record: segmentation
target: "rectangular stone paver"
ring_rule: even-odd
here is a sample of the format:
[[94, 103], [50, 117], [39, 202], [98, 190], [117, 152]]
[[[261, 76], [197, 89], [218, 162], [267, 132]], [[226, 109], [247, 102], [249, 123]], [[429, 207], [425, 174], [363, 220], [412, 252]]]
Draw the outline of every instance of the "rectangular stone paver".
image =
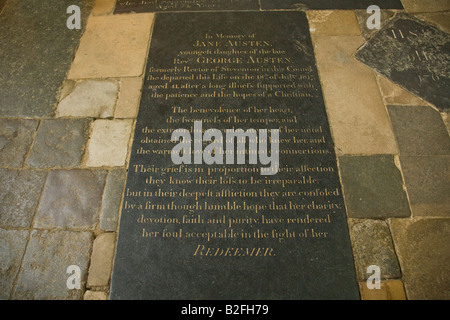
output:
[[101, 230], [106, 231], [116, 231], [119, 217], [120, 206], [122, 198], [126, 176], [126, 170], [122, 169], [116, 169], [110, 171], [106, 179], [106, 183], [104, 192], [103, 196], [102, 205], [100, 216], [100, 226]]
[[69, 73], [68, 78], [71, 79], [121, 77], [133, 77], [140, 76], [143, 72], [148, 46], [152, 22], [153, 22], [153, 14], [149, 13], [143, 14], [122, 15], [106, 16], [91, 16], [87, 23], [86, 30], [80, 41], [80, 45]]
[[450, 263], [450, 219], [440, 219], [442, 218], [430, 219], [419, 218], [415, 219], [393, 219], [392, 224], [392, 233], [403, 274], [403, 278], [408, 299], [435, 299], [450, 300], [450, 279], [448, 276], [448, 267]]
[[5, 227], [30, 227], [43, 187], [47, 173], [44, 171], [24, 170], [0, 169], [0, 226]]
[[439, 112], [431, 107], [415, 106], [388, 106], [388, 110], [401, 155], [450, 155], [450, 138], [448, 134], [444, 123]]
[[122, 78], [120, 81], [120, 91], [118, 99], [116, 106], [114, 117], [116, 118], [136, 118], [137, 113], [140, 99], [143, 79], [139, 77], [138, 78], [134, 77], [135, 78]]
[[388, 224], [382, 220], [368, 219], [351, 219], [349, 224], [350, 234], [352, 241], [358, 280], [366, 280], [371, 274], [367, 274], [367, 268], [372, 265], [379, 266], [381, 273], [381, 279], [393, 279], [402, 277], [392, 240]]
[[93, 239], [92, 233], [88, 232], [33, 230], [29, 243], [27, 247], [22, 266], [14, 292], [13, 299], [24, 300], [32, 299], [35, 300], [43, 299], [47, 300], [74, 299], [82, 299], [82, 289], [68, 289], [67, 285], [67, 279], [72, 275], [66, 271], [68, 267], [74, 265], [79, 267], [81, 273], [80, 278], [81, 288], [85, 285], [86, 274], [89, 263], [89, 255]]
[[106, 171], [102, 170], [84, 170], [77, 169], [73, 170], [54, 170], [49, 173], [37, 212], [35, 223], [35, 228], [79, 228], [93, 230], [98, 222], [99, 211], [101, 204], [101, 199], [106, 175]]
[[414, 216], [441, 216], [450, 217], [450, 156], [446, 156], [401, 156], [400, 159], [402, 170], [411, 206], [412, 212]]
[[13, 167], [18, 168], [23, 166], [26, 154], [27, 154], [30, 148], [39, 122], [36, 120], [14, 119], [0, 119], [0, 166], [5, 167]]
[[113, 117], [119, 88], [117, 82], [111, 81], [88, 80], [77, 83], [74, 89], [64, 98], [59, 103], [56, 112], [56, 117], [82, 117], [105, 118]]
[[128, 145], [131, 137], [133, 121], [130, 118], [125, 120], [96, 120], [93, 124], [91, 136], [88, 145], [88, 151], [86, 157], [86, 166], [94, 167], [111, 166], [109, 167], [125, 166], [128, 152]]
[[0, 299], [9, 299], [12, 291], [15, 280], [21, 264], [29, 233], [29, 230], [7, 230], [0, 228]]
[[352, 57], [359, 47], [365, 42], [361, 36], [333, 36], [313, 35], [318, 68], [331, 128], [336, 146], [341, 153], [346, 154], [396, 154], [398, 150], [389, 120], [373, 71]]
[[49, 168], [54, 167], [63, 168], [80, 166], [85, 149], [86, 143], [88, 138], [91, 120], [89, 119], [49, 119], [42, 121], [37, 133], [35, 141], [27, 161], [27, 166], [38, 168]]
[[400, 170], [396, 167], [393, 155], [374, 155], [372, 156], [343, 156], [339, 157], [339, 164], [347, 209], [348, 216], [354, 218], [376, 218], [405, 217], [410, 216], [410, 210], [406, 193], [403, 187], [403, 181]]
[[104, 286], [108, 286], [111, 275], [112, 268], [113, 262], [115, 245], [116, 233], [102, 233], [94, 240], [93, 248], [89, 270], [89, 273], [87, 281], [87, 287]]

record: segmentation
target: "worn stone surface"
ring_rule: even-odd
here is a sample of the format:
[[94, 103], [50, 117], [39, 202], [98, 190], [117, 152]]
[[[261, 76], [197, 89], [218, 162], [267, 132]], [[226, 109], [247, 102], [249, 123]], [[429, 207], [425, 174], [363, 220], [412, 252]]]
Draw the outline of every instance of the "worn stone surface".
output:
[[[373, 15], [373, 12], [368, 13], [366, 8], [365, 10], [355, 10], [356, 17], [361, 31], [362, 36], [367, 40], [368, 39], [380, 29], [375, 28], [370, 30], [367, 26], [367, 22], [369, 18]], [[381, 13], [380, 18], [380, 27], [382, 27], [395, 15], [395, 11], [382, 9], [380, 12]]]
[[408, 299], [418, 300], [423, 299], [429, 300], [434, 299], [450, 300], [450, 279], [448, 276], [448, 269], [446, 266], [450, 265], [450, 220], [441, 218], [431, 219], [415, 218], [417, 219], [393, 219], [392, 224], [392, 231], [397, 253], [403, 273], [403, 279]]
[[128, 151], [128, 142], [129, 144], [131, 134], [133, 121], [131, 120], [97, 120], [94, 122], [92, 131], [88, 146], [86, 165], [92, 167], [110, 166], [112, 167], [125, 165]]
[[13, 117], [20, 116], [35, 117], [52, 116], [57, 100], [57, 93], [70, 67], [92, 5], [91, 1], [74, 0], [70, 4], [79, 6], [81, 10], [81, 30], [71, 30], [66, 27], [67, 16], [66, 11], [69, 4], [61, 1], [56, 2], [52, 0], [30, 0], [25, 2], [20, 0], [9, 0], [0, 17], [0, 84], [0, 115]]
[[37, 133], [34, 143], [27, 161], [27, 166], [38, 168], [47, 168], [56, 167], [60, 168], [69, 167], [75, 167], [80, 165], [85, 150], [85, 146], [88, 138], [91, 120], [87, 119], [51, 119], [47, 120], [42, 120]]
[[19, 300], [27, 300], [31, 299], [36, 300], [43, 299], [47, 300], [78, 299], [82, 299], [82, 289], [68, 289], [67, 284], [67, 280], [70, 275], [66, 272], [68, 267], [72, 265], [77, 265], [80, 269], [81, 288], [84, 288], [92, 241], [92, 234], [88, 232], [61, 231], [33, 230], [24, 258], [21, 270], [20, 270], [16, 287], [12, 298]]
[[380, 285], [380, 289], [368, 289], [366, 282], [360, 282], [361, 296], [361, 300], [406, 300], [406, 295], [405, 290], [403, 284], [401, 280], [390, 280], [386, 281], [382, 281]]
[[411, 13], [428, 12], [445, 11], [450, 10], [450, 4], [448, 0], [435, 0], [431, 1], [415, 0], [402, 0], [403, 6], [406, 11]]
[[358, 280], [366, 280], [371, 275], [367, 273], [367, 268], [372, 265], [376, 265], [380, 267], [381, 275], [381, 279], [401, 278], [401, 272], [395, 252], [388, 224], [381, 220], [363, 219], [365, 220], [355, 219], [351, 219], [349, 223], [350, 234], [352, 242]]
[[139, 102], [141, 94], [142, 83], [143, 79], [141, 78], [122, 78], [120, 81], [120, 91], [118, 100], [116, 106], [114, 117], [117, 118], [136, 118], [138, 110]]
[[110, 81], [86, 80], [78, 83], [72, 92], [63, 99], [58, 105], [56, 112], [56, 117], [83, 117], [104, 118], [113, 117], [118, 93], [118, 85], [116, 82]]
[[20, 267], [25, 249], [29, 233], [29, 230], [7, 230], [0, 228], [0, 299], [9, 299], [13, 288], [14, 282]]
[[25, 160], [25, 157], [30, 148], [39, 122], [35, 120], [13, 119], [0, 119], [0, 166], [5, 167], [22, 167]]
[[450, 216], [450, 184], [450, 156], [401, 156], [400, 160], [406, 186], [413, 215], [416, 216]]
[[68, 76], [69, 79], [122, 77], [133, 77], [140, 76], [143, 72], [153, 18], [153, 14], [138, 14], [134, 15], [96, 16], [91, 16], [88, 21], [85, 32], [80, 40], [80, 44]]
[[100, 15], [106, 15], [111, 14], [113, 13], [116, 2], [116, 0], [95, 0], [95, 4], [92, 10], [91, 14], [95, 16]]
[[98, 291], [87, 290], [84, 295], [83, 298], [83, 300], [108, 300], [108, 296], [106, 292]]
[[418, 106], [388, 106], [388, 110], [401, 155], [450, 155], [450, 138], [446, 129], [445, 125], [439, 112], [430, 107]]
[[111, 275], [112, 268], [113, 262], [115, 245], [116, 233], [102, 233], [94, 240], [93, 249], [91, 257], [91, 262], [89, 268], [89, 272], [87, 282], [87, 287], [104, 286], [108, 286]]
[[29, 227], [35, 213], [35, 208], [38, 203], [47, 173], [43, 171], [23, 170], [18, 170], [0, 169], [0, 219], [0, 226], [5, 227]]
[[405, 190], [403, 188], [403, 181], [400, 171], [396, 166], [392, 155], [376, 155], [372, 156], [343, 156], [339, 157], [339, 164], [347, 209], [348, 217], [359, 218], [374, 218], [405, 217], [410, 216], [410, 211], [408, 201]]
[[450, 106], [450, 80], [448, 62], [450, 58], [450, 35], [410, 15], [404, 14], [399, 14], [390, 21], [366, 43], [357, 51], [356, 58], [396, 83], [433, 104], [442, 111], [449, 110]]
[[35, 228], [51, 228], [55, 227], [64, 228], [79, 228], [93, 230], [97, 223], [106, 174], [105, 170], [76, 170], [56, 170], [50, 171], [46, 182], [39, 206], [37, 211], [35, 223]]
[[344, 154], [396, 154], [398, 151], [391, 125], [373, 72], [368, 68], [353, 58], [354, 53], [365, 42], [361, 36], [338, 36], [334, 37], [313, 35], [313, 40], [321, 83], [330, 124], [334, 140], [339, 153]]
[[450, 12], [435, 12], [431, 13], [427, 13], [415, 14], [416, 17], [440, 29], [445, 32], [450, 33]]
[[377, 75], [377, 79], [380, 90], [382, 94], [383, 99], [386, 105], [402, 105], [411, 106], [409, 105], [418, 106], [425, 106], [430, 105], [428, 102], [413, 94], [405, 89], [394, 83], [392, 81], [381, 75]]
[[126, 170], [120, 169], [115, 170], [111, 170], [108, 174], [106, 179], [106, 183], [102, 201], [102, 207], [100, 215], [100, 228], [105, 231], [116, 231], [119, 217], [120, 206], [123, 192], [124, 188], [124, 184], [126, 177]]
[[311, 33], [315, 34], [328, 35], [360, 35], [361, 33], [354, 11], [344, 10], [336, 10], [332, 11], [328, 10], [310, 10], [306, 12], [308, 19], [310, 27]]

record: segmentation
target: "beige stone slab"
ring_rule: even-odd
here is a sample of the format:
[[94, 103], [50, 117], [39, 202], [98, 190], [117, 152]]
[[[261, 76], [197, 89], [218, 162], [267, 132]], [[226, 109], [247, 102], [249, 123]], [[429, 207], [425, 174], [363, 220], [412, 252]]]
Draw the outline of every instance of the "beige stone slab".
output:
[[401, 280], [388, 280], [380, 282], [380, 289], [369, 289], [365, 281], [359, 283], [361, 295], [361, 300], [406, 300], [406, 296], [403, 284]]
[[113, 117], [119, 88], [118, 84], [112, 81], [84, 80], [78, 83], [73, 90], [63, 99], [59, 103], [55, 113], [55, 117], [82, 117], [105, 118]]
[[95, 4], [91, 12], [92, 15], [95, 16], [112, 14], [114, 10], [115, 6], [116, 0], [95, 0]]
[[103, 233], [98, 236], [94, 241], [92, 254], [91, 256], [91, 260], [87, 282], [87, 287], [104, 286], [108, 286], [111, 275], [114, 253], [116, 234], [114, 233]]
[[450, 10], [450, 0], [401, 0], [405, 10], [410, 13], [423, 12], [432, 12], [445, 11]]
[[450, 219], [446, 218], [416, 218], [412, 219], [393, 219], [391, 225], [392, 234], [398, 256], [402, 270], [404, 284], [408, 299], [416, 300], [440, 299], [446, 300], [450, 299], [450, 279], [448, 276], [448, 267], [450, 264]]
[[395, 138], [383, 100], [377, 84], [374, 72], [369, 68], [355, 59], [354, 55], [359, 47], [365, 42], [361, 36], [331, 36], [313, 35], [313, 41], [315, 49], [319, 73], [323, 88], [324, 98], [335, 143], [339, 153], [344, 154], [397, 154], [398, 150]]
[[386, 105], [398, 105], [421, 106], [425, 106], [430, 104], [410, 92], [405, 89], [394, 83], [390, 80], [383, 76], [377, 74], [377, 79], [380, 90], [382, 94], [383, 100]]
[[426, 13], [416, 14], [416, 17], [440, 29], [445, 32], [450, 33], [450, 12], [436, 12], [432, 13]]
[[116, 106], [114, 117], [117, 118], [136, 118], [140, 99], [143, 79], [139, 77], [140, 78], [122, 78], [120, 81], [120, 88], [119, 97]]
[[148, 47], [152, 22], [154, 15], [151, 13], [143, 14], [118, 15], [102, 16], [91, 16], [88, 20], [85, 32], [80, 41], [80, 45], [76, 54], [68, 76], [69, 79], [124, 77], [132, 77], [139, 76], [143, 73]]
[[106, 292], [99, 291], [95, 291], [87, 290], [84, 295], [83, 298], [83, 300], [108, 300], [108, 296]]
[[310, 31], [315, 34], [328, 35], [360, 35], [361, 31], [357, 20], [354, 11], [346, 10], [309, 10], [306, 11], [308, 19], [310, 26]]
[[86, 154], [85, 164], [89, 167], [100, 167], [105, 166], [110, 167], [125, 166], [128, 152], [128, 145], [132, 131], [132, 127], [133, 121], [128, 119], [124, 120], [106, 120], [100, 119], [93, 123], [91, 136], [88, 143], [88, 150]]

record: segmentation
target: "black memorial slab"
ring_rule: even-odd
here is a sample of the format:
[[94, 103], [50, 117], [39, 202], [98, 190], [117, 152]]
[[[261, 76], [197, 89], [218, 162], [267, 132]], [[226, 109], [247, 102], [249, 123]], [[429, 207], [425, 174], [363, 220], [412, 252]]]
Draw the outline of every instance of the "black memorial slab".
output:
[[[359, 298], [342, 194], [332, 142], [305, 12], [277, 12], [165, 13], [156, 15], [125, 191], [111, 287], [111, 299], [355, 299]], [[170, 152], [179, 143], [171, 141], [172, 131], [185, 128], [193, 137], [192, 147], [209, 148], [211, 141], [205, 141], [206, 130], [217, 129], [226, 137], [226, 130], [240, 129], [249, 134], [253, 128], [262, 142], [268, 143], [271, 157], [276, 154], [275, 129], [279, 130], [279, 167], [269, 175], [263, 175], [263, 157], [250, 165], [250, 159], [253, 149], [247, 146], [255, 139], [246, 139], [245, 163], [206, 164], [201, 158], [202, 153], [183, 153], [193, 162], [175, 165]], [[263, 129], [269, 130], [269, 142], [261, 138]], [[202, 131], [198, 126], [194, 121], [201, 121]], [[200, 164], [194, 162], [200, 154]]]
[[310, 10], [325, 9], [329, 10], [336, 9], [345, 9], [349, 10], [354, 9], [365, 9], [372, 5], [376, 5], [380, 7], [380, 9], [403, 9], [403, 7], [400, 0], [261, 0], [261, 7], [263, 10], [278, 9], [289, 9]]
[[448, 111], [450, 107], [450, 35], [409, 15], [401, 14], [392, 20], [357, 51], [356, 58], [399, 85], [433, 104], [442, 111]]
[[131, 12], [157, 12], [192, 11], [226, 10], [259, 10], [259, 0], [117, 0], [116, 6], [114, 12], [115, 14]]

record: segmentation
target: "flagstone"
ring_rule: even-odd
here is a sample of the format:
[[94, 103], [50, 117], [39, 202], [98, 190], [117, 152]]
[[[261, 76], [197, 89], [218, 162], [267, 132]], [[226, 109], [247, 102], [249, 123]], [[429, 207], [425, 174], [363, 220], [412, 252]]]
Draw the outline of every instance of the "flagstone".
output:
[[94, 230], [98, 220], [100, 206], [106, 174], [105, 170], [84, 170], [77, 169], [73, 170], [54, 170], [49, 173], [38, 209], [36, 215], [35, 228], [79, 228], [87, 230]]
[[321, 83], [334, 141], [339, 153], [344, 154], [396, 154], [398, 151], [393, 132], [373, 71], [355, 59], [353, 55], [364, 42], [362, 36], [325, 36], [313, 35], [313, 39]]
[[118, 93], [118, 83], [111, 81], [85, 80], [87, 81], [82, 81], [76, 85], [72, 92], [62, 99], [58, 105], [55, 117], [81, 117], [104, 118], [114, 117], [113, 116]]
[[[92, 244], [92, 232], [79, 232], [63, 230], [33, 230], [26, 251], [12, 299], [18, 300], [64, 300], [81, 299], [86, 280], [86, 274], [89, 262], [89, 255]], [[73, 265], [79, 267], [80, 271], [80, 289], [70, 289], [67, 285], [67, 281], [71, 274], [67, 272], [68, 267]]]
[[146, 13], [142, 14], [99, 16], [92, 16], [88, 19], [86, 30], [81, 39], [80, 44], [71, 68], [68, 75], [68, 79], [103, 78], [136, 77], [143, 73], [149, 41], [150, 34], [153, 17], [153, 13]]
[[31, 146], [39, 122], [37, 120], [15, 119], [0, 119], [0, 166], [5, 167], [13, 167], [18, 168], [23, 166], [26, 156]]

